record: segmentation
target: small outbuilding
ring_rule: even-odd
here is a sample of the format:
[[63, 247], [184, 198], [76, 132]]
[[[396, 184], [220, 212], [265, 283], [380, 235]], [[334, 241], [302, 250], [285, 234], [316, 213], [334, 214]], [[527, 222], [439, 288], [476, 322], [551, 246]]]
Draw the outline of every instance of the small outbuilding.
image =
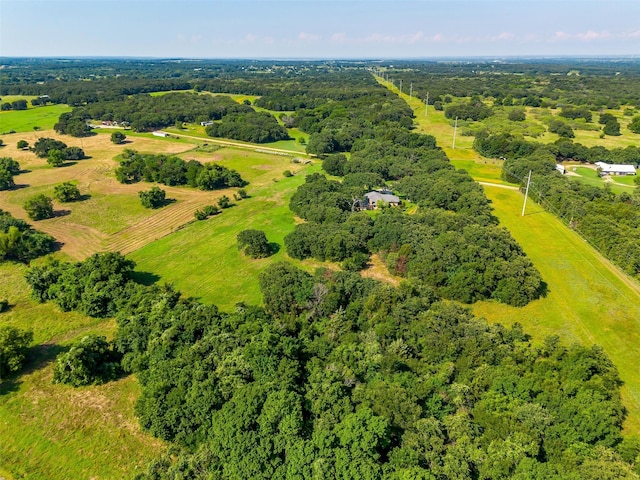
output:
[[365, 198], [362, 205], [363, 209], [373, 210], [379, 208], [380, 204], [385, 204], [391, 206], [397, 206], [400, 204], [400, 200], [398, 196], [392, 194], [392, 192], [388, 190], [382, 190], [378, 191], [372, 191], [365, 194]]
[[636, 170], [633, 165], [621, 164], [610, 164], [603, 162], [595, 162], [601, 176], [610, 175], [636, 175]]
[[153, 130], [152, 135], [159, 137], [165, 137], [163, 138], [169, 137], [169, 134], [167, 132], [159, 131], [154, 131]]
[[560, 164], [556, 164], [556, 170], [560, 172], [560, 173], [564, 175], [566, 172], [566, 170], [564, 166]]

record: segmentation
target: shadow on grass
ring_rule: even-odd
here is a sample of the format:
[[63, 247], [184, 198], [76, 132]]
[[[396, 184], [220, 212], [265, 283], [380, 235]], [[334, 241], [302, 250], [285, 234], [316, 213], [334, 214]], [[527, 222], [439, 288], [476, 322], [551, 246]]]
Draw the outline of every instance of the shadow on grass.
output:
[[57, 218], [67, 216], [71, 214], [71, 210], [65, 209], [60, 209], [62, 210], [58, 210], [54, 211], [54, 218]]
[[85, 201], [91, 198], [91, 195], [89, 194], [82, 194], [73, 202], [78, 202]]
[[280, 250], [281, 249], [281, 245], [275, 242], [269, 242], [270, 255], [269, 256], [277, 254]]
[[148, 286], [152, 285], [158, 282], [161, 278], [160, 276], [150, 272], [146, 272], [134, 271], [131, 275], [132, 280], [133, 280], [137, 283]]
[[27, 353], [27, 360], [23, 367], [18, 371], [10, 374], [3, 378], [0, 384], [0, 396], [17, 391], [21, 383], [21, 376], [27, 374], [32, 373], [43, 368], [53, 361], [61, 353], [68, 351], [69, 347], [63, 346], [56, 344], [46, 344], [37, 345], [30, 348]]
[[31, 185], [29, 184], [16, 184], [10, 188], [12, 189], [10, 190], [18, 190], [22, 189], [27, 188]]

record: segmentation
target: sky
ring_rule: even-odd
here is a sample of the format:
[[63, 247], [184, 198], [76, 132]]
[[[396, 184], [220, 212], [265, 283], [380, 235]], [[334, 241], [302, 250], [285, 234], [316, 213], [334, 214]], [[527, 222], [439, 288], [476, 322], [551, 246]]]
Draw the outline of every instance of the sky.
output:
[[537, 56], [640, 56], [640, 0], [411, 0], [73, 0], [0, 0], [0, 56], [101, 56], [136, 57], [313, 59], [318, 58], [345, 59]]

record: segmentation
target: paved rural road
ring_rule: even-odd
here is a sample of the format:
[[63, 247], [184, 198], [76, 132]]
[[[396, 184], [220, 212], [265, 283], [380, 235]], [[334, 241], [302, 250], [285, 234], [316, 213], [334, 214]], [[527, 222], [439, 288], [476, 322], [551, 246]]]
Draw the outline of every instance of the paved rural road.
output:
[[168, 133], [173, 136], [199, 140], [208, 143], [212, 143], [242, 148], [266, 153], [285, 154], [295, 156], [303, 156], [310, 157], [315, 156], [308, 153], [276, 148], [263, 146], [251, 145], [253, 144], [239, 143], [230, 141], [206, 138], [170, 132]]

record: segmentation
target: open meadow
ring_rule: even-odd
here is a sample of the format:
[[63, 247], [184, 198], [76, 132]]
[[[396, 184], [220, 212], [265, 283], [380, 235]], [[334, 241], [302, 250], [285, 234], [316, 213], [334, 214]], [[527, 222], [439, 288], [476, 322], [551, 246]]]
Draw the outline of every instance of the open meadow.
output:
[[[38, 130], [47, 130], [52, 129], [61, 114], [72, 110], [72, 108], [66, 105], [57, 104], [51, 105], [32, 107], [30, 106], [27, 110], [5, 111], [0, 111], [0, 134], [5, 134], [10, 132], [27, 133], [34, 133], [34, 127]], [[32, 98], [36, 98], [20, 96], [13, 99]], [[8, 101], [8, 97], [3, 97], [2, 102]]]

